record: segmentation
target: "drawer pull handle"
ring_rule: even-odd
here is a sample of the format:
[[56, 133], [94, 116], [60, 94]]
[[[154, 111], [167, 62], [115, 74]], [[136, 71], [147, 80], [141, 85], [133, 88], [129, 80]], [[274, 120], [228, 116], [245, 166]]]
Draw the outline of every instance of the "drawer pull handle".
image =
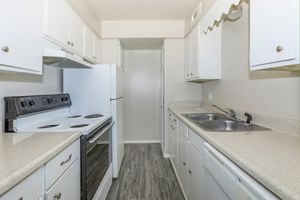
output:
[[192, 175], [192, 171], [190, 170], [189, 169], [189, 174]]
[[183, 165], [186, 166], [186, 164], [187, 163], [183, 162]]
[[23, 196], [18, 199], [19, 200], [23, 200]]
[[60, 192], [56, 194], [55, 193], [54, 198], [55, 200], [59, 200], [61, 197], [61, 192]]
[[67, 160], [61, 162], [60, 165], [61, 166], [62, 166], [67, 163], [72, 159], [72, 154], [70, 154]]

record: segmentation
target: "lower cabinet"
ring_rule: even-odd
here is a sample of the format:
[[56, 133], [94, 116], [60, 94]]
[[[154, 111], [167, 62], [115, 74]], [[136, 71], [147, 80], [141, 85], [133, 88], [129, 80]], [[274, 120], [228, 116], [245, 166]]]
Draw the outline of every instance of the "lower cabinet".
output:
[[[188, 200], [204, 200], [204, 140], [198, 135], [193, 131], [183, 124], [183, 122], [179, 121], [178, 124], [180, 124], [180, 128], [178, 128], [177, 138], [178, 154], [178, 164], [175, 170], [176, 170], [177, 174], [182, 186], [182, 188]], [[188, 134], [184, 131], [181, 130], [188, 130]]]
[[60, 200], [80, 200], [80, 159], [79, 155], [80, 147], [80, 142], [81, 141], [77, 140], [63, 151], [56, 156], [54, 158], [38, 169], [29, 176], [15, 186], [2, 196], [1, 195], [0, 200]]
[[79, 200], [80, 198], [80, 161], [78, 158], [71, 166], [57, 181], [46, 193], [46, 200], [61, 199]]

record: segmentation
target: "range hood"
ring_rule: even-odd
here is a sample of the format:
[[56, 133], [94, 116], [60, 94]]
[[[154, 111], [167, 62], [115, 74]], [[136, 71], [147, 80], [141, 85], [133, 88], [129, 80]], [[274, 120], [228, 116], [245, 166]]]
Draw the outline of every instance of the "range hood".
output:
[[84, 59], [77, 55], [63, 48], [59, 47], [58, 48], [52, 47], [44, 46], [43, 55], [43, 63], [49, 65], [54, 65], [61, 68], [93, 68], [93, 65], [86, 61]]

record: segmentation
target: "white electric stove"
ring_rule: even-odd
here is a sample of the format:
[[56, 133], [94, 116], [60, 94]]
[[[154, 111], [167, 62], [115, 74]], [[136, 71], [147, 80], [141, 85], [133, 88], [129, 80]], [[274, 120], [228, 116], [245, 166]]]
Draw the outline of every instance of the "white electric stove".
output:
[[99, 113], [95, 112], [91, 113], [77, 113], [76, 110], [70, 108], [72, 104], [69, 94], [54, 94], [50, 95], [21, 96], [13, 97], [5, 97], [5, 122], [4, 124], [5, 132], [24, 133], [35, 133], [39, 134], [57, 132], [68, 132], [81, 131], [80, 145], [81, 157], [81, 200], [91, 200], [96, 197], [101, 196], [101, 191], [105, 188], [109, 188], [111, 184], [112, 174], [112, 127], [114, 126], [114, 122], [110, 113]]

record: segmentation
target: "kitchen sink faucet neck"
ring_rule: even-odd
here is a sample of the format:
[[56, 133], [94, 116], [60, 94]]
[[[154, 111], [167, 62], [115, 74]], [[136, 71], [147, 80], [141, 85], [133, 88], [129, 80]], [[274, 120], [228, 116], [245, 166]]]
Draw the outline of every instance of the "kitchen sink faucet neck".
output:
[[211, 105], [227, 115], [231, 118], [237, 120], [236, 114], [235, 111], [229, 108], [225, 108], [229, 111], [226, 111], [218, 106], [216, 105]]

